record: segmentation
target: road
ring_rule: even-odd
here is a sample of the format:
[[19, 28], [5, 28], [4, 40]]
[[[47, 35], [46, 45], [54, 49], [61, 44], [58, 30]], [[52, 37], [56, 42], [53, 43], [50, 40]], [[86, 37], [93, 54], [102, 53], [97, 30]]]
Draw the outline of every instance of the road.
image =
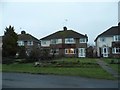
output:
[[17, 73], [3, 73], [2, 76], [2, 87], [5, 88], [118, 88], [118, 81], [116, 80], [105, 80], [93, 79], [80, 77], [74, 76], [67, 76], [51, 75], [41, 75], [33, 74]]

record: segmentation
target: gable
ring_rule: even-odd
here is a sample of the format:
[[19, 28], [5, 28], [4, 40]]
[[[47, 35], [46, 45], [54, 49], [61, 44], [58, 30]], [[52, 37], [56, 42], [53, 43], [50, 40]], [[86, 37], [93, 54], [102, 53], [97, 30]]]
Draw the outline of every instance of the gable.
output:
[[120, 35], [120, 29], [118, 27], [120, 26], [115, 26], [113, 27], [112, 27], [100, 34], [99, 34], [95, 40], [95, 41], [100, 37], [105, 37], [117, 35]]

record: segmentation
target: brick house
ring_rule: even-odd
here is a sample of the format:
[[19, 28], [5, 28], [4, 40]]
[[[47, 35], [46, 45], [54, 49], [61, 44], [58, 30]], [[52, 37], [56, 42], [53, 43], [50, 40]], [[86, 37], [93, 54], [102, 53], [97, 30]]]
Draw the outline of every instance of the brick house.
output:
[[104, 32], [97, 36], [97, 38], [95, 40], [97, 51], [97, 56], [100, 57], [120, 57], [120, 22], [118, 26], [114, 26], [110, 28]]
[[73, 57], [86, 57], [86, 51], [88, 38], [86, 34], [84, 35], [79, 33], [72, 30], [67, 30], [67, 27], [63, 27], [63, 30], [59, 31], [56, 32], [40, 39], [41, 41], [41, 48], [48, 48], [50, 51], [51, 56], [53, 54], [55, 54], [57, 56]]
[[36, 38], [33, 36], [29, 34], [24, 31], [21, 31], [21, 34], [18, 34], [18, 42], [17, 40], [18, 46], [24, 46], [26, 49], [26, 54], [29, 55], [29, 53], [30, 53], [32, 49], [36, 48], [40, 48], [40, 41]]

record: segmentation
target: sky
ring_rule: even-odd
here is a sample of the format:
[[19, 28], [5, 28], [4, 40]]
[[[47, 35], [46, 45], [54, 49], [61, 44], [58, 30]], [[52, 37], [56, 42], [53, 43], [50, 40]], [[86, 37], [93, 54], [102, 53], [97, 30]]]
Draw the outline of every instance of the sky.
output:
[[15, 30], [16, 33], [20, 34], [22, 30], [23, 30], [27, 31], [25, 32], [31, 34], [37, 38], [39, 39], [44, 37], [48, 35], [63, 29], [64, 25], [65, 26], [69, 29], [71, 29], [82, 34], [87, 34], [88, 36], [88, 43], [90, 44], [94, 44], [94, 41], [97, 36], [98, 35], [109, 28], [118, 24], [118, 4], [117, 0], [103, 2], [97, 1], [99, 2], [92, 1], [88, 1], [88, 0], [85, 2], [74, 1], [70, 2], [69, 1], [63, 2], [65, 1], [55, 2], [56, 1], [48, 2], [49, 1], [43, 2], [38, 2], [34, 1], [30, 2], [26, 1], [20, 1], [18, 0], [18, 2], [5, 0], [2, 0], [0, 3], [0, 17], [2, 17], [0, 21], [0, 36], [4, 34], [5, 28], [6, 27], [7, 27], [10, 25], [14, 26]]

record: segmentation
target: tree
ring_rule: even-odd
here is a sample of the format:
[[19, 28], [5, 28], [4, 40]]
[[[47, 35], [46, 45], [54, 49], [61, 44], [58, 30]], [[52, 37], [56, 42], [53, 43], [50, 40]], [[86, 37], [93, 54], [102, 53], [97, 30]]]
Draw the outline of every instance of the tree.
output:
[[13, 58], [16, 54], [18, 48], [17, 43], [18, 39], [18, 35], [13, 31], [15, 30], [13, 26], [12, 28], [11, 24], [10, 26], [5, 28], [6, 31], [4, 32], [3, 41], [2, 40], [3, 44], [2, 49], [3, 47], [2, 53], [3, 57], [8, 57], [6, 58], [12, 57]]

